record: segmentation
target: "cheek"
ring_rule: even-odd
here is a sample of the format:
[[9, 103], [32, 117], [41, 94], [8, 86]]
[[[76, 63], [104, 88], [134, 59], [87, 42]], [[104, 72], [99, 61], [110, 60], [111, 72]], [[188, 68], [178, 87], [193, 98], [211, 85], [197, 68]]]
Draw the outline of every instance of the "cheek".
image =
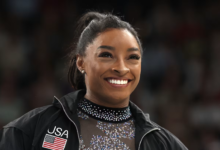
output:
[[139, 64], [137, 65], [136, 65], [131, 68], [132, 72], [136, 79], [139, 79], [140, 78], [141, 70], [141, 65]]
[[87, 85], [92, 84], [94, 86], [95, 86], [100, 83], [98, 82], [101, 78], [102, 74], [106, 71], [105, 70], [104, 71], [105, 67], [95, 62], [88, 64], [86, 68], [87, 73], [86, 78], [86, 84], [89, 84]]

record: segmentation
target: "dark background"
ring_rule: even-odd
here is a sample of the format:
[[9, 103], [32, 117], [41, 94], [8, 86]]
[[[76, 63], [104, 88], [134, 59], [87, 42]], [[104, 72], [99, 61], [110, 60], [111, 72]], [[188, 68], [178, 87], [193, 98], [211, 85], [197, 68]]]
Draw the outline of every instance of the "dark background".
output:
[[130, 98], [134, 102], [146, 112], [150, 113], [151, 119], [172, 132], [191, 150], [220, 150], [220, 2], [207, 0], [179, 0], [161, 1], [155, 0], [142, 2], [138, 1], [121, 0], [101, 1], [96, 0], [92, 1], [48, 0], [0, 0], [0, 128], [4, 125], [32, 109], [38, 107], [52, 103], [53, 95], [59, 97], [73, 90], [67, 80], [67, 67], [68, 61], [67, 57], [74, 35], [74, 24], [81, 15], [90, 10], [108, 11], [120, 16], [137, 28], [144, 47], [144, 52], [142, 66], [141, 82]]

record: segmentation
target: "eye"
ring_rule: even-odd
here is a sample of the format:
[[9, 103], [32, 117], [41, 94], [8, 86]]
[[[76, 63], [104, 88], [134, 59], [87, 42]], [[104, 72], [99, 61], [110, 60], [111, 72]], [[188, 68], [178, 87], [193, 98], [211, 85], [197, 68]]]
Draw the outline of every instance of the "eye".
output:
[[112, 58], [112, 54], [108, 52], [104, 52], [100, 54], [99, 53], [99, 57], [107, 57]]
[[136, 55], [130, 55], [129, 59], [134, 59], [139, 60], [140, 58], [140, 56]]

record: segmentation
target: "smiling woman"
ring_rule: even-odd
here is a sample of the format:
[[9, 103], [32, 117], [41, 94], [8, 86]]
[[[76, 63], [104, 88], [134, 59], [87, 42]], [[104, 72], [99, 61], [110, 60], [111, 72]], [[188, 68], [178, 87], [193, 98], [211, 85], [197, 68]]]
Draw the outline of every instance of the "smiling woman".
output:
[[99, 34], [94, 40], [86, 49], [84, 56], [77, 56], [76, 66], [80, 70], [85, 70], [85, 83], [87, 91], [85, 97], [91, 101], [100, 105], [110, 107], [117, 107], [119, 108], [128, 106], [129, 99], [130, 95], [136, 87], [138, 83], [140, 78], [141, 64], [141, 56], [140, 47], [133, 35], [126, 29], [110, 29]]
[[91, 150], [181, 150], [187, 150], [187, 148], [171, 133], [150, 120], [148, 115], [144, 114], [137, 106], [130, 101], [130, 96], [139, 83], [141, 71], [142, 47], [136, 32], [130, 24], [111, 14], [103, 14], [96, 12], [89, 12], [82, 16], [78, 23], [76, 47], [72, 51], [70, 55], [70, 62], [68, 75], [70, 82], [75, 90], [60, 99], [54, 97], [54, 102], [52, 105], [39, 108], [29, 112], [20, 118], [6, 125], [0, 133], [0, 149], [9, 150], [32, 150], [48, 149], [55, 150], [70, 150], [74, 149]]

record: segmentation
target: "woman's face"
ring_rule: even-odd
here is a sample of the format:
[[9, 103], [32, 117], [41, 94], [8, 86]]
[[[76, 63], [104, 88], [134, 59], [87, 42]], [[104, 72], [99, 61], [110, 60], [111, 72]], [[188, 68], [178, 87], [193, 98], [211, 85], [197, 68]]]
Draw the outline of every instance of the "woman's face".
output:
[[126, 107], [128, 104], [130, 95], [135, 89], [139, 82], [141, 70], [141, 55], [140, 48], [135, 38], [128, 30], [122, 29], [110, 29], [106, 31], [99, 34], [97, 38], [88, 46], [86, 50], [85, 55], [82, 59], [81, 67], [86, 71], [85, 80], [87, 91], [85, 97], [94, 102], [101, 105], [109, 107]]

